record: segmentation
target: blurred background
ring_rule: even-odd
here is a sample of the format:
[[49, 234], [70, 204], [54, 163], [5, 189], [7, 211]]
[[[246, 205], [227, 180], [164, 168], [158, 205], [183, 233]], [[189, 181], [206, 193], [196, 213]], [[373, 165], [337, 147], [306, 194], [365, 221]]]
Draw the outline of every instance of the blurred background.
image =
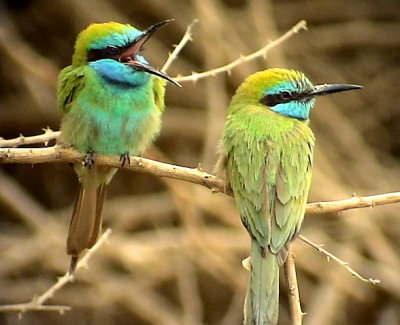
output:
[[[60, 118], [55, 106], [56, 78], [60, 68], [70, 64], [76, 35], [90, 23], [113, 21], [130, 23], [141, 29], [164, 19], [175, 18], [175, 22], [162, 29], [147, 43], [145, 54], [153, 66], [161, 67], [191, 21], [200, 18], [193, 32], [194, 41], [188, 44], [169, 71], [170, 76], [184, 75], [217, 67], [257, 50], [286, 31], [301, 19], [307, 20], [309, 31], [300, 33], [269, 53], [267, 59], [259, 59], [235, 68], [230, 76], [226, 74], [184, 84], [182, 89], [169, 85], [161, 135], [146, 157], [190, 167], [200, 166], [211, 173], [216, 157], [216, 147], [221, 134], [229, 100], [237, 86], [250, 74], [269, 67], [282, 67], [302, 70], [315, 83], [351, 83], [364, 85], [364, 90], [319, 98], [313, 111], [311, 125], [316, 134], [317, 142], [312, 188], [309, 201], [346, 199], [354, 195], [368, 195], [399, 191], [400, 187], [400, 2], [396, 0], [309, 0], [192, 0], [188, 1], [170, 0], [85, 0], [10, 0], [0, 2], [0, 136], [6, 138], [41, 134], [46, 126], [58, 131]], [[73, 306], [73, 310], [62, 315], [55, 312], [26, 312], [20, 320], [16, 313], [0, 313], [0, 324], [138, 324], [233, 325], [242, 323], [242, 309], [247, 281], [247, 271], [242, 268], [240, 261], [248, 255], [249, 239], [240, 222], [232, 199], [192, 184], [155, 177], [151, 175], [120, 171], [110, 185], [104, 212], [104, 227], [113, 230], [108, 242], [92, 258], [87, 269], [78, 270], [75, 281], [59, 291], [48, 303]], [[298, 240], [294, 244], [301, 298], [305, 324], [369, 324], [392, 325], [400, 323], [400, 229], [399, 204], [336, 213], [306, 216], [302, 234], [319, 243], [367, 277], [380, 278], [381, 284], [375, 286], [355, 279], [341, 267]], [[78, 185], [75, 175], [67, 164], [44, 164], [40, 165], [0, 165], [0, 304], [23, 303], [49, 288], [68, 267], [69, 260], [65, 252], [65, 242], [69, 220]], [[279, 324], [289, 324], [287, 289], [281, 276], [281, 306]]]

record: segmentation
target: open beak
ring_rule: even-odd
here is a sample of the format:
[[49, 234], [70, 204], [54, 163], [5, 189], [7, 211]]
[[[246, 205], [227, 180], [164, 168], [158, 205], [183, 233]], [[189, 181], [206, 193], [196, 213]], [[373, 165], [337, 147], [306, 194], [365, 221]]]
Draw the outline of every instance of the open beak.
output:
[[151, 74], [155, 75], [166, 80], [179, 87], [181, 87], [181, 85], [177, 82], [165, 74], [152, 67], [149, 65], [139, 61], [133, 61], [131, 62], [126, 62], [126, 64], [127, 64], [134, 67], [135, 69], [140, 71], [144, 71]]
[[148, 28], [143, 32], [133, 41], [132, 45], [123, 52], [119, 58], [119, 61], [132, 67], [140, 71], [144, 71], [151, 74], [155, 75], [168, 81], [172, 83], [177, 86], [181, 87], [181, 85], [165, 74], [159, 71], [152, 67], [148, 64], [141, 62], [137, 60], [137, 55], [140, 51], [147, 40], [161, 27], [174, 20], [170, 19], [159, 22], [153, 25]]
[[363, 88], [363, 87], [359, 85], [343, 84], [325, 84], [323, 85], [317, 85], [309, 92], [306, 95], [311, 97], [316, 96], [320, 96], [345, 91], [359, 89]]

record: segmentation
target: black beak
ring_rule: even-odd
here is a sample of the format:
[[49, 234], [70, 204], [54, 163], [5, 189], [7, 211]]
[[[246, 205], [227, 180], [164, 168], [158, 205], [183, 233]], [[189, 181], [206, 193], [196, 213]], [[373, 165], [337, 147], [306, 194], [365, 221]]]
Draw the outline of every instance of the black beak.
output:
[[172, 83], [177, 86], [181, 87], [181, 85], [165, 74], [157, 70], [149, 65], [139, 61], [136, 59], [136, 55], [138, 54], [145, 43], [159, 28], [174, 20], [170, 19], [168, 20], [162, 21], [153, 25], [148, 28], [143, 32], [133, 41], [131, 46], [129, 46], [119, 58], [119, 61], [132, 67], [137, 70], [144, 71], [157, 76], [166, 80]]
[[364, 87], [359, 85], [343, 84], [325, 84], [323, 85], [317, 85], [309, 92], [305, 95], [312, 97], [313, 96], [320, 96], [344, 91], [360, 89]]
[[161, 72], [147, 64], [137, 61], [132, 61], [130, 62], [126, 62], [126, 64], [127, 64], [134, 67], [137, 70], [144, 71], [151, 74], [155, 75], [166, 80], [179, 87], [183, 87], [180, 84], [165, 74]]

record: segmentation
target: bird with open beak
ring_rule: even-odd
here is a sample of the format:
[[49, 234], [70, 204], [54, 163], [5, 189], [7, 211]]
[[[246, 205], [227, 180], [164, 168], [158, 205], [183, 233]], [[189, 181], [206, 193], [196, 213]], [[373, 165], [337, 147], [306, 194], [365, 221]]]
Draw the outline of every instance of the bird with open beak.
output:
[[67, 241], [67, 253], [71, 255], [70, 274], [74, 271], [80, 254], [94, 245], [101, 230], [103, 201], [105, 197], [106, 186], [116, 172], [115, 168], [96, 166], [94, 154], [117, 155], [121, 157], [122, 164], [129, 163], [129, 154], [141, 155], [158, 134], [161, 126], [161, 115], [165, 105], [164, 100], [166, 81], [175, 85], [180, 86], [176, 81], [151, 66], [141, 52], [145, 43], [158, 29], [172, 20], [166, 20], [151, 26], [143, 32], [129, 25], [113, 22], [91, 25], [78, 35], [72, 60], [72, 64], [60, 71], [57, 96], [58, 108], [62, 114], [61, 131], [58, 144], [67, 147], [72, 147], [85, 155], [84, 162], [73, 164], [80, 183], [80, 187], [70, 223]]

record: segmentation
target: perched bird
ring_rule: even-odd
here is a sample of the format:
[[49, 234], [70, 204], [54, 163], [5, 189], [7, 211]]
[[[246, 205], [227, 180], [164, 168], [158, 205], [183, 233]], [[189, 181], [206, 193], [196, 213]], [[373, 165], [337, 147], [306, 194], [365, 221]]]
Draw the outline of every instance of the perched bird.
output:
[[244, 311], [246, 325], [271, 325], [277, 323], [279, 302], [279, 265], [285, 261], [287, 254], [286, 246], [299, 232], [304, 216], [311, 177], [314, 141], [314, 136], [308, 124], [310, 110], [314, 106], [315, 97], [332, 93], [362, 88], [356, 85], [336, 84], [314, 86], [303, 73], [284, 69], [270, 69], [250, 75], [237, 90], [231, 101], [220, 148], [221, 155], [216, 167], [218, 173], [226, 179], [227, 184], [231, 187], [241, 219], [251, 238], [250, 275]]
[[71, 65], [63, 69], [59, 75], [57, 99], [58, 107], [62, 114], [61, 131], [58, 143], [63, 146], [72, 147], [86, 155], [83, 163], [73, 165], [81, 184], [70, 223], [67, 241], [67, 253], [71, 255], [70, 274], [74, 271], [80, 253], [94, 245], [101, 229], [102, 220], [101, 215], [106, 188], [117, 169], [93, 165], [95, 153], [110, 155], [120, 155], [122, 164], [129, 162], [129, 154], [139, 155], [148, 147], [160, 130], [162, 112], [164, 108], [165, 79], [178, 86], [179, 84], [150, 65], [141, 53], [143, 45], [158, 29], [171, 20], [166, 20], [152, 26], [142, 32], [130, 25], [113, 22], [90, 25], [78, 35]]

